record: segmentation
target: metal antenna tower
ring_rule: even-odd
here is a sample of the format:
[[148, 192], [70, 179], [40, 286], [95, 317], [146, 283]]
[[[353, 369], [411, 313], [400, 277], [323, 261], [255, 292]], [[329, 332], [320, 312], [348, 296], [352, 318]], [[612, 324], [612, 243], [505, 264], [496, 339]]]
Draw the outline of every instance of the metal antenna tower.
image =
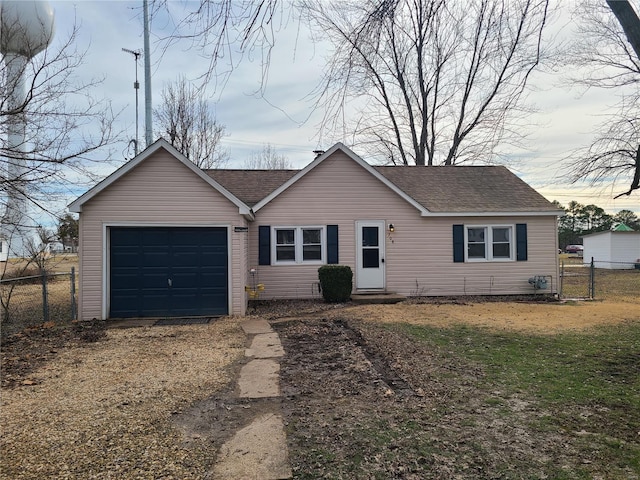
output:
[[136, 129], [135, 140], [131, 140], [134, 142], [134, 147], [135, 155], [137, 156], [139, 148], [138, 149], [139, 143], [139, 102], [139, 89], [140, 85], [138, 79], [138, 59], [142, 54], [140, 50], [133, 50], [122, 48], [122, 51], [129, 53], [133, 55], [135, 60], [135, 80], [134, 85], [136, 101], [135, 113], [136, 119]]

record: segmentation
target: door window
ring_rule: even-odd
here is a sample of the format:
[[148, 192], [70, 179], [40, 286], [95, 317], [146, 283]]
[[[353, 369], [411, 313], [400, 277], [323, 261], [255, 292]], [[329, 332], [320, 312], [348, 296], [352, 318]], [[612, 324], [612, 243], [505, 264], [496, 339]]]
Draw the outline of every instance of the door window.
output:
[[362, 268], [379, 268], [380, 264], [379, 247], [379, 228], [375, 226], [366, 226], [362, 228]]

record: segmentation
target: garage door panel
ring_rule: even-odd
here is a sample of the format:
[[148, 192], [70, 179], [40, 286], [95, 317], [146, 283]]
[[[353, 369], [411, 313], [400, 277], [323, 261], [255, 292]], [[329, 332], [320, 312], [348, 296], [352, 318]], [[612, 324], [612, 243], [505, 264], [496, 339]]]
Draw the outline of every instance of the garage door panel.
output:
[[140, 259], [142, 268], [162, 267], [166, 267], [170, 260], [169, 256], [170, 256], [169, 252], [149, 251], [143, 251], [139, 253], [143, 257]]
[[174, 316], [205, 315], [220, 315], [228, 313], [228, 252], [227, 229], [218, 227], [197, 228], [145, 227], [113, 227], [110, 232], [111, 247], [110, 254], [110, 317]]
[[175, 252], [173, 260], [173, 267], [197, 267], [201, 264], [201, 259], [197, 252], [177, 251], [179, 252]]
[[147, 290], [155, 289], [164, 293], [166, 293], [166, 289], [168, 288], [168, 274], [169, 272], [165, 269], [145, 269], [142, 275], [139, 276], [140, 286], [142, 289]]

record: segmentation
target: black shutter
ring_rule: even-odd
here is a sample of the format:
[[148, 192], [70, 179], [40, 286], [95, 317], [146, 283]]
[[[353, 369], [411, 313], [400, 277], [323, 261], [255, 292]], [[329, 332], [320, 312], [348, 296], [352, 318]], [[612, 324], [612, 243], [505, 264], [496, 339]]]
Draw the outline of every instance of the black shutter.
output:
[[338, 249], [338, 225], [327, 225], [327, 264], [339, 264]]
[[270, 265], [270, 255], [271, 251], [270, 244], [270, 226], [259, 226], [259, 265]]
[[464, 262], [464, 225], [454, 224], [453, 227], [453, 262]]
[[516, 257], [517, 261], [527, 261], [528, 259], [527, 228], [527, 224], [516, 224]]

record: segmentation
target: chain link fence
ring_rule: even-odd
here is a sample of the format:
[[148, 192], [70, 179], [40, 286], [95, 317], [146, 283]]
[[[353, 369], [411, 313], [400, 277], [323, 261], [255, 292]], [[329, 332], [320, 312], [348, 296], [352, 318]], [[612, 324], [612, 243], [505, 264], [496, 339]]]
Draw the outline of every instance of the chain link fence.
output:
[[560, 286], [559, 291], [561, 299], [569, 299], [628, 300], [637, 300], [640, 296], [640, 263], [634, 262], [622, 262], [600, 261], [592, 259], [586, 263], [561, 262], [560, 269]]
[[77, 318], [76, 276], [74, 267], [70, 272], [62, 273], [47, 273], [0, 280], [0, 331], [3, 338], [29, 327], [48, 323], [67, 324]]

